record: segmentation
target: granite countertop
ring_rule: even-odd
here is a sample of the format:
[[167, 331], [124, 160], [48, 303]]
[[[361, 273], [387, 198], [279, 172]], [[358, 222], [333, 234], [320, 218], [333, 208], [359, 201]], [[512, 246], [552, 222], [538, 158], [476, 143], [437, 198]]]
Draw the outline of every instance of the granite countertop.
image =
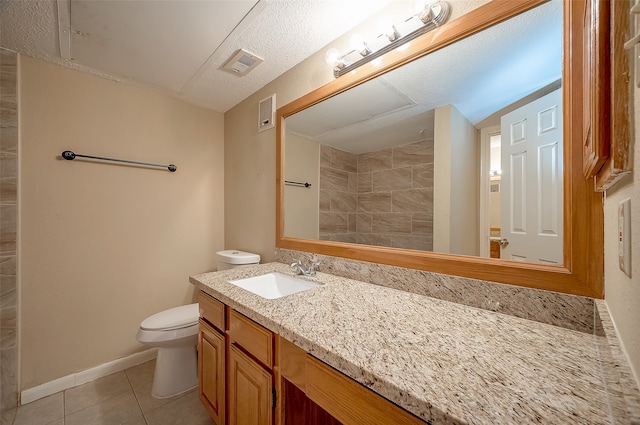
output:
[[302, 348], [311, 354], [419, 417], [435, 424], [597, 424], [636, 423], [638, 412], [620, 414], [621, 410], [612, 406], [624, 404], [624, 394], [607, 391], [594, 335], [384, 287], [321, 273], [308, 279], [323, 283], [320, 287], [274, 300], [267, 300], [228, 283], [228, 281], [273, 272], [293, 274], [287, 264], [269, 263], [250, 267], [196, 275], [189, 279], [195, 286]]

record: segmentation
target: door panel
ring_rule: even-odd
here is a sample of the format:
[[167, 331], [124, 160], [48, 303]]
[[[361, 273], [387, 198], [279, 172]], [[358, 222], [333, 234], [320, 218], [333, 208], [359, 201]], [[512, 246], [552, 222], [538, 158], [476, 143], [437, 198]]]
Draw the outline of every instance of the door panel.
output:
[[526, 195], [527, 185], [526, 177], [527, 161], [527, 151], [511, 155], [509, 170], [511, 179], [511, 183], [509, 196], [510, 202], [510, 225], [508, 228], [511, 234], [526, 234], [527, 230], [527, 199]]
[[502, 154], [502, 163], [508, 165], [503, 169], [502, 182], [501, 215], [501, 237], [509, 241], [502, 247], [501, 258], [521, 261], [563, 265], [563, 181], [561, 88], [522, 107], [503, 116], [501, 122], [501, 131], [503, 135]]

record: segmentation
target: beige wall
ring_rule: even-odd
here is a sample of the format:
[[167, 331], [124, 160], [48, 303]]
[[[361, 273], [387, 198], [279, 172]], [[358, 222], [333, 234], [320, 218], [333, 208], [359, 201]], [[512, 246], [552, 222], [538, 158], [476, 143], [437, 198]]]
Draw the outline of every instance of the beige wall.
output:
[[[223, 248], [223, 118], [221, 114], [187, 104], [178, 100], [24, 57], [20, 61], [20, 124], [21, 128], [19, 241], [21, 386], [22, 390], [146, 349], [134, 339], [140, 321], [157, 311], [193, 301], [193, 288], [187, 276], [215, 269], [215, 252]], [[66, 148], [79, 153], [178, 165], [176, 174], [161, 170], [62, 160], [59, 154]]]
[[320, 188], [318, 208], [319, 212], [319, 236], [321, 240], [355, 243], [357, 242], [357, 224], [358, 198], [358, 177], [357, 173], [358, 161], [358, 155], [351, 152], [344, 151], [328, 145], [320, 145]]
[[451, 122], [452, 128], [452, 162], [453, 172], [451, 176], [452, 182], [451, 205], [451, 219], [454, 224], [451, 229], [451, 252], [456, 254], [478, 256], [479, 252], [479, 236], [478, 219], [479, 203], [478, 199], [479, 181], [479, 140], [478, 133], [473, 125], [456, 108], [452, 108]]
[[[632, 151], [634, 170], [632, 175], [628, 176], [607, 192], [604, 205], [605, 223], [604, 235], [605, 241], [604, 253], [605, 257], [605, 299], [623, 346], [628, 356], [637, 381], [640, 385], [640, 334], [639, 330], [640, 320], [640, 113], [640, 89], [634, 88], [635, 102], [635, 143], [631, 146]], [[618, 228], [617, 211], [619, 201], [631, 198], [631, 209], [632, 275], [630, 279], [618, 267]]]
[[324, 60], [324, 50], [307, 59], [224, 114], [225, 138], [225, 249], [238, 249], [260, 254], [262, 263], [272, 261], [275, 255], [275, 201], [276, 191], [275, 172], [276, 150], [276, 130], [272, 129], [261, 132], [257, 132], [258, 102], [273, 93], [277, 93], [277, 108], [284, 105], [333, 79], [332, 72]]
[[285, 226], [284, 231], [286, 236], [295, 238], [314, 239], [319, 239], [319, 192], [320, 147], [319, 143], [292, 133], [287, 133], [285, 151], [288, 155], [285, 159], [285, 167], [284, 180], [311, 184], [309, 188], [291, 185], [285, 185], [284, 192], [284, 204]]
[[434, 160], [434, 222], [433, 251], [438, 252], [452, 253], [464, 255], [479, 255], [478, 232], [478, 209], [479, 167], [478, 145], [475, 128], [452, 104], [435, 109]]

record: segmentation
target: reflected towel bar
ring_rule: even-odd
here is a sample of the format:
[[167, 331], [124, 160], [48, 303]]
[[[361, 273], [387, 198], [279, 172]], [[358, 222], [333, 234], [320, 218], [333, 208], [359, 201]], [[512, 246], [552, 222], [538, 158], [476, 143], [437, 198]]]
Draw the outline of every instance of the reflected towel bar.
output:
[[285, 184], [295, 186], [310, 188], [312, 186], [311, 183], [306, 182], [302, 183], [303, 182], [287, 181], [285, 179]]
[[158, 167], [168, 169], [168, 171], [173, 172], [177, 171], [177, 166], [173, 164], [168, 165], [151, 163], [136, 161], [119, 159], [87, 155], [77, 154], [72, 151], [66, 150], [61, 153], [63, 159], [72, 160], [76, 158], [76, 157], [94, 159], [96, 160], [116, 162], [132, 164], [141, 165], [152, 167]]

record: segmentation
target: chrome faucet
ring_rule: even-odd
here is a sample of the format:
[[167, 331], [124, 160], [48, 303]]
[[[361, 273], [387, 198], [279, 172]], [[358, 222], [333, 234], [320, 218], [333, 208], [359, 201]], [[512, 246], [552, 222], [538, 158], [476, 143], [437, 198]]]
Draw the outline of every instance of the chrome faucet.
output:
[[307, 265], [306, 265], [299, 259], [292, 263], [291, 267], [297, 274], [307, 276], [314, 276], [317, 270], [319, 269], [320, 263], [315, 254], [309, 261]]

